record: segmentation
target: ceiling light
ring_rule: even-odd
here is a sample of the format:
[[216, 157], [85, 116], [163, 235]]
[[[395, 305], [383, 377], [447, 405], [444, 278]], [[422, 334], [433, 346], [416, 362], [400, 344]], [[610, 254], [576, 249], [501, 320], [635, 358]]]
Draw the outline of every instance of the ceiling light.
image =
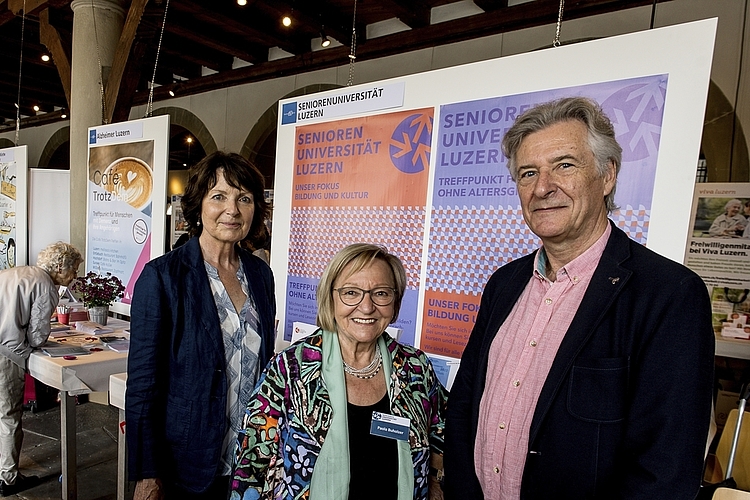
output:
[[41, 60], [44, 62], [46, 62], [50, 61], [50, 56], [48, 54], [44, 54], [41, 56]]
[[175, 93], [174, 89], [170, 89], [168, 92], [168, 94], [172, 97], [176, 96], [175, 95]]
[[331, 43], [324, 31], [322, 27], [321, 30], [321, 34], [320, 32], [321, 38], [321, 47], [325, 48], [329, 46], [330, 46]]
[[282, 24], [286, 27], [287, 27], [291, 26], [292, 22], [292, 20], [290, 16], [286, 15], [282, 18]]
[[247, 0], [237, 0], [237, 4], [240, 6], [244, 6], [247, 5]]
[[186, 142], [190, 144], [191, 142], [192, 144], [193, 138], [189, 136], [186, 138]]
[[35, 112], [39, 112], [40, 110], [39, 106], [34, 104], [33, 109]]
[[68, 118], [67, 117], [67, 114], [63, 113], [62, 115], [61, 113], [61, 118], [64, 119]]

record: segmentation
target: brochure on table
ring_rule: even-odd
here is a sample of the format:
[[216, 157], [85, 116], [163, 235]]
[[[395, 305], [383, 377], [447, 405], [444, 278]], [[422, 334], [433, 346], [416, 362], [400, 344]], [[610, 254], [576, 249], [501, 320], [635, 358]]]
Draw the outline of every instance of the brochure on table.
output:
[[113, 312], [129, 314], [133, 288], [144, 264], [163, 253], [165, 237], [166, 213], [166, 190], [168, 155], [169, 115], [156, 117], [89, 128], [87, 230], [86, 270], [103, 274], [109, 272], [120, 278], [126, 287], [124, 298], [110, 307]]
[[400, 341], [427, 351], [444, 384], [451, 381], [475, 321], [484, 284], [497, 267], [534, 250], [539, 243], [523, 221], [517, 195], [499, 147], [503, 133], [520, 113], [537, 103], [565, 96], [583, 95], [597, 100], [612, 120], [625, 154], [615, 200], [621, 208], [611, 216], [615, 223], [637, 241], [674, 260], [683, 260], [716, 28], [714, 19], [543, 50], [283, 100], [279, 104], [272, 266], [276, 277], [281, 347], [292, 338], [294, 323], [315, 324], [317, 286], [323, 269], [338, 250], [353, 242], [369, 242], [383, 245], [400, 257], [407, 270], [407, 287], [396, 327], [402, 330]]
[[[0, 149], [0, 270], [28, 264], [27, 253], [28, 190], [27, 185], [28, 176], [27, 159], [27, 145], [15, 147]], [[35, 264], [36, 256], [32, 259]]]
[[750, 204], [750, 183], [701, 183], [696, 185], [691, 213], [692, 225], [685, 254], [685, 264], [701, 276], [709, 288], [711, 298], [714, 329], [726, 338], [750, 339], [750, 247]]

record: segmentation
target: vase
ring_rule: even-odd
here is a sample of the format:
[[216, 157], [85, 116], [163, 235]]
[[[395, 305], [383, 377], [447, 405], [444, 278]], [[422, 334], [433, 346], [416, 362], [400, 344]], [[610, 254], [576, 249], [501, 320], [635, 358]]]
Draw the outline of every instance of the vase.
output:
[[109, 308], [109, 306], [93, 306], [88, 308], [89, 316], [90, 320], [97, 323], [101, 325], [106, 325], [107, 323]]

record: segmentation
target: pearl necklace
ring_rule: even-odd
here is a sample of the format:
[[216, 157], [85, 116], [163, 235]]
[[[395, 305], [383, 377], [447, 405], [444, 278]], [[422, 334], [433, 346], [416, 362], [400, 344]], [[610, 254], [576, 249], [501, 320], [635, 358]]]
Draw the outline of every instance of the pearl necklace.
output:
[[344, 371], [353, 376], [362, 379], [370, 379], [378, 374], [382, 365], [382, 357], [378, 348], [376, 347], [374, 356], [370, 364], [360, 369], [357, 369], [349, 365], [344, 360], [343, 363]]

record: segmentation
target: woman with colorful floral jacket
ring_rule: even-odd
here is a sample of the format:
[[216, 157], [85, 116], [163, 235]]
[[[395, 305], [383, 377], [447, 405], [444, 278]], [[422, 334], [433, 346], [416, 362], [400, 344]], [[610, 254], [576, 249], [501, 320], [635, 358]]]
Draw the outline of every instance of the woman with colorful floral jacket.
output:
[[247, 407], [243, 431], [238, 437], [237, 463], [232, 483], [231, 499], [319, 499], [323, 500], [370, 499], [440, 499], [442, 494], [437, 478], [442, 471], [443, 428], [447, 393], [438, 380], [428, 359], [420, 350], [397, 343], [385, 331], [386, 326], [396, 320], [406, 285], [405, 270], [399, 259], [380, 246], [356, 243], [340, 251], [328, 265], [317, 288], [319, 331], [278, 354], [266, 368]]

